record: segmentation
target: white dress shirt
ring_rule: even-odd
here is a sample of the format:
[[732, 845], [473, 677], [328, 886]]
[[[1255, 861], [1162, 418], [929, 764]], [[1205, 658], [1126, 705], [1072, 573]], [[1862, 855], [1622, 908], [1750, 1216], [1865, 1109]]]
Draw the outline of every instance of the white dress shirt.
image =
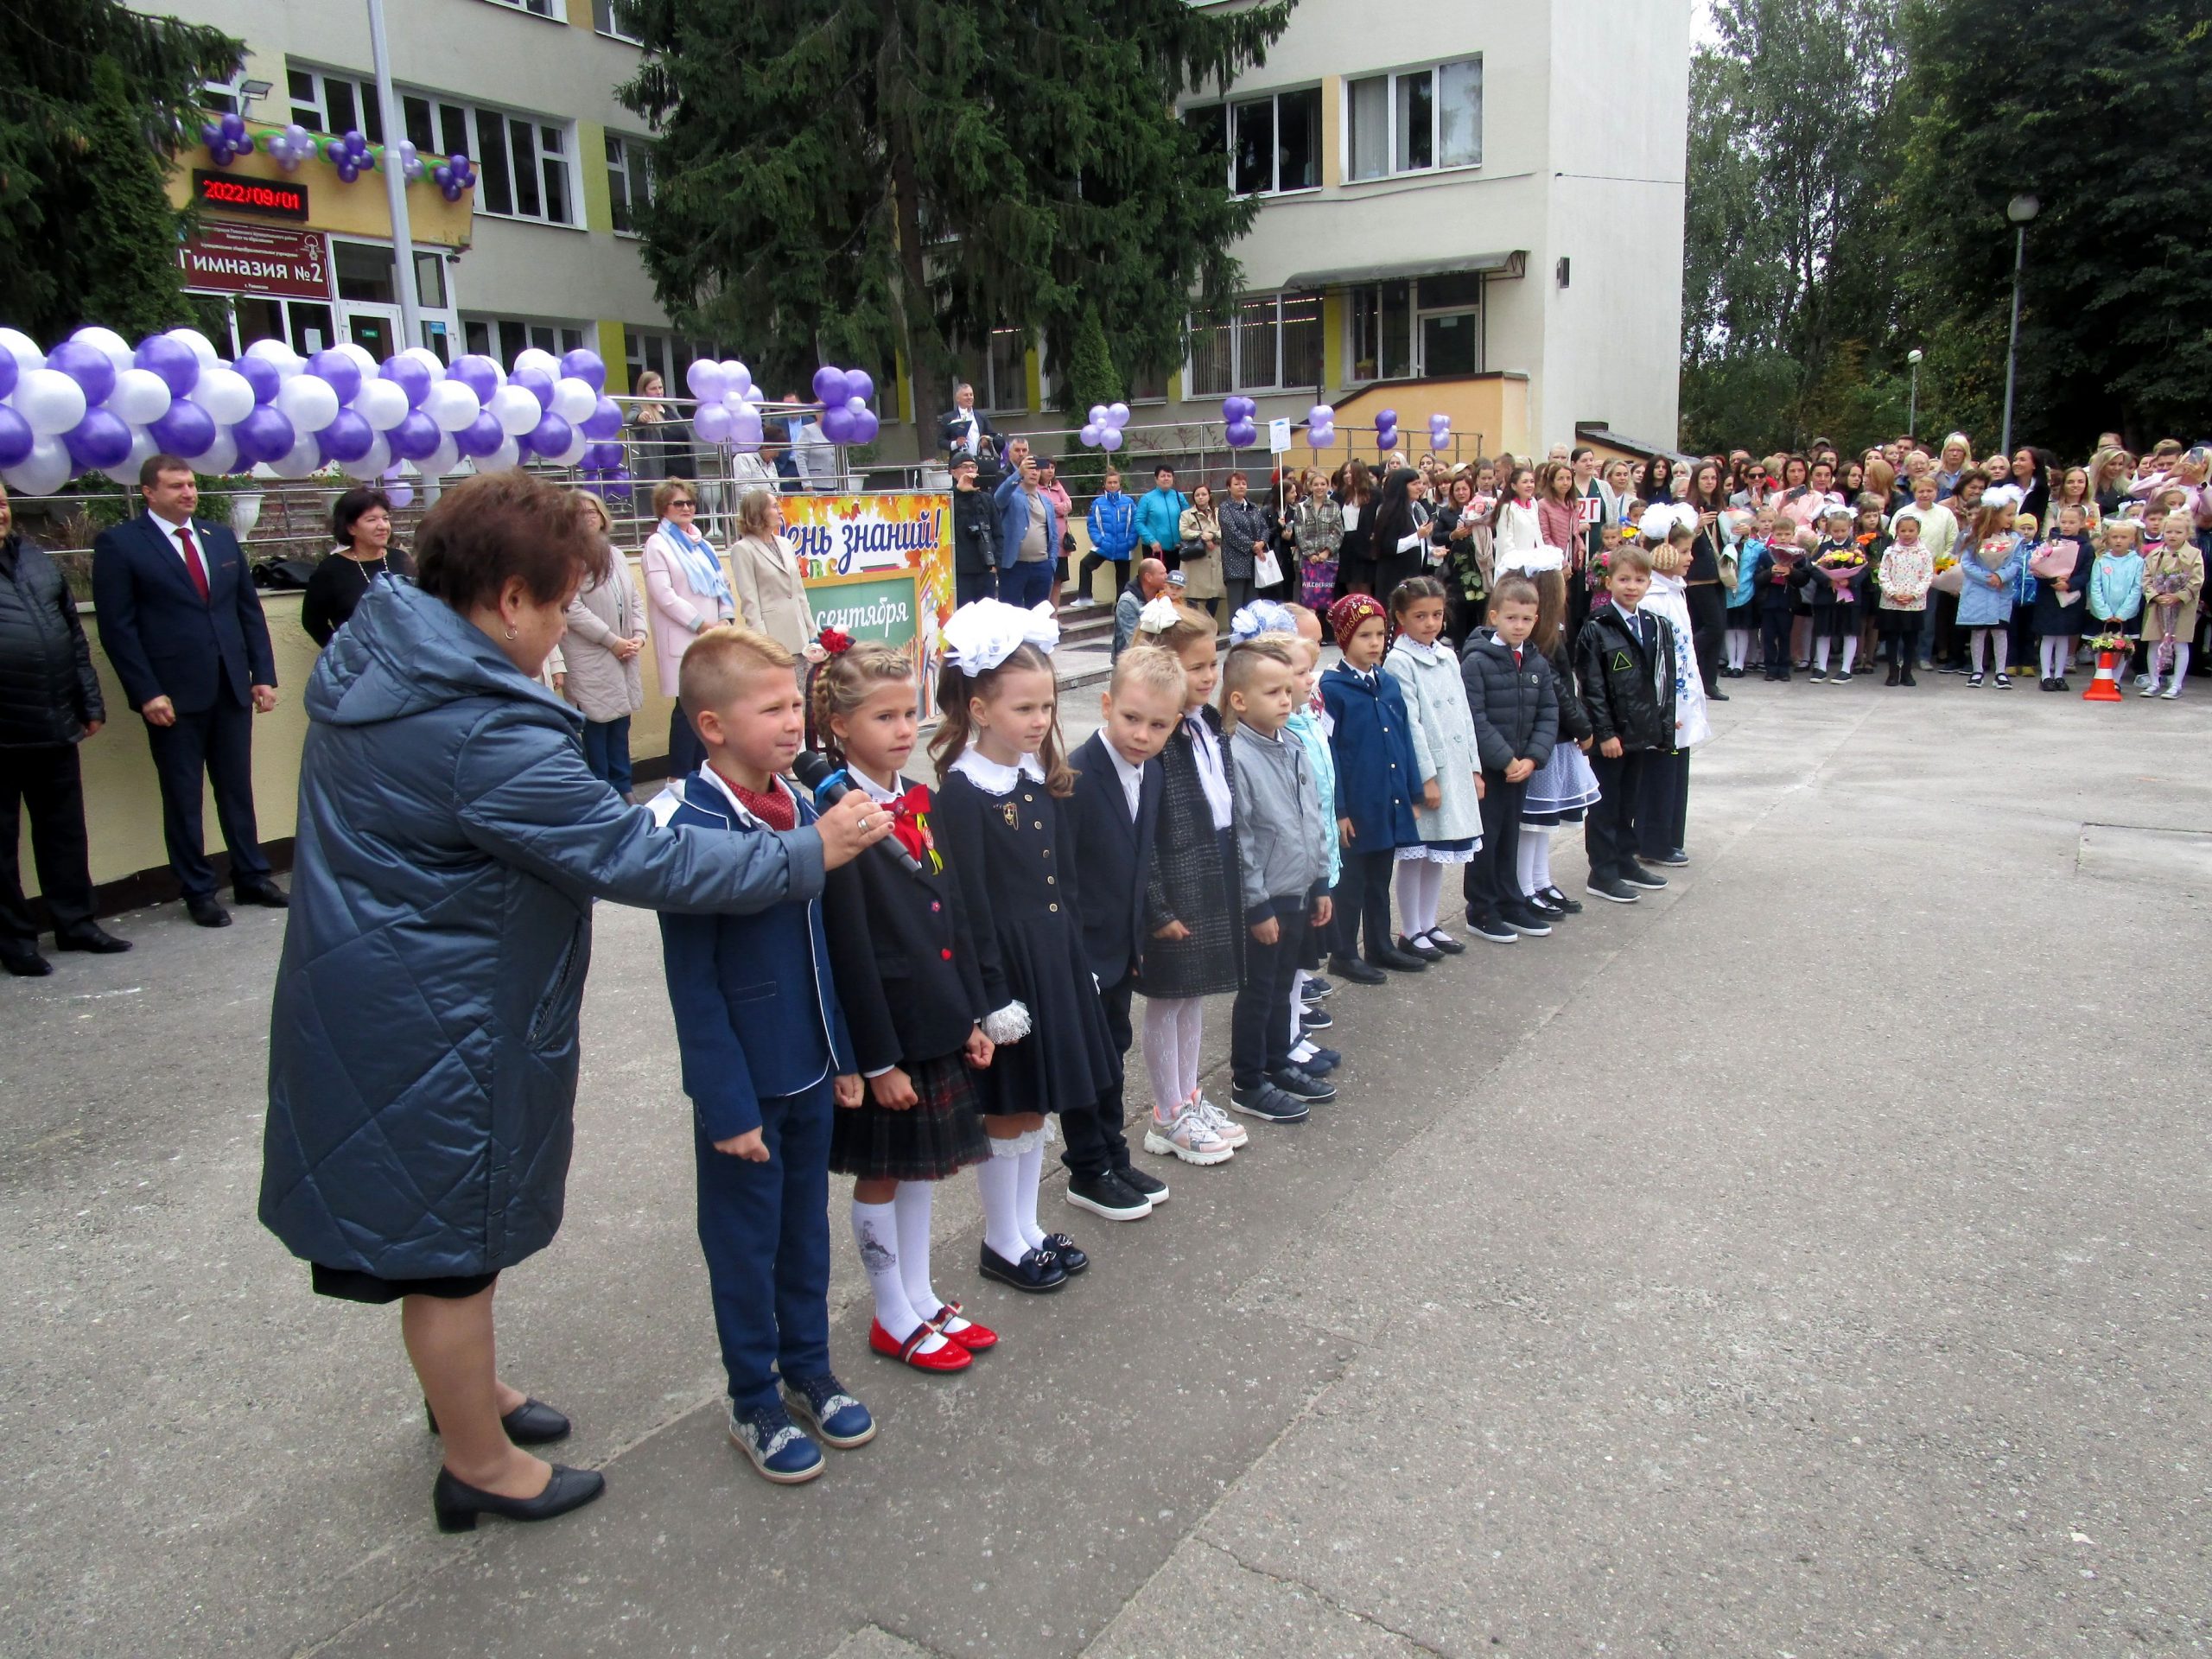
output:
[[202, 535], [188, 522], [174, 523], [156, 513], [149, 512], [148, 517], [164, 534], [176, 556], [189, 575], [193, 562], [186, 556], [180, 535], [188, 529], [194, 529], [193, 545], [199, 556], [199, 563], [202, 574], [212, 578], [212, 573]]
[[1142, 766], [1129, 763], [1109, 742], [1104, 746], [1122, 786], [1132, 821], [1135, 822], [1140, 814], [1142, 783]]

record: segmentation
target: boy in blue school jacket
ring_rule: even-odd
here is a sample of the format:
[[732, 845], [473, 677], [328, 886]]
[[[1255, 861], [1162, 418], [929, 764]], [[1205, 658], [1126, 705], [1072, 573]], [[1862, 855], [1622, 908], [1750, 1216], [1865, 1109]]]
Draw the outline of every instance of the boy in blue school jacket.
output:
[[[833, 1108], [858, 1105], [862, 1087], [834, 984], [818, 899], [779, 904], [749, 915], [660, 915], [665, 966], [685, 1088], [694, 1104], [699, 1234], [709, 1272], [717, 1330], [729, 1382], [728, 1435], [766, 1479], [788, 1485], [816, 1478], [825, 1462], [813, 1439], [792, 1422], [784, 1400], [832, 1447], [855, 1447], [875, 1436], [871, 1414], [832, 1375], [829, 1356], [829, 1154]], [[685, 652], [678, 695], [707, 751], [699, 772], [671, 783], [652, 808], [663, 824], [704, 833], [760, 834], [813, 823], [817, 813], [779, 778], [803, 744], [805, 715], [789, 651], [765, 636], [728, 626], [698, 634]]]

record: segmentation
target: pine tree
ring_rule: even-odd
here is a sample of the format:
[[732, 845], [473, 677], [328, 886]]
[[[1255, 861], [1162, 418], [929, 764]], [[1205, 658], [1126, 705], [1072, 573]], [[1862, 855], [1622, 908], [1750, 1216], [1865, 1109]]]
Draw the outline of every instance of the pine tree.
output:
[[650, 54], [622, 98], [656, 125], [654, 200], [640, 216], [647, 262], [664, 303], [689, 327], [740, 349], [771, 385], [800, 385], [817, 362], [907, 366], [923, 419], [949, 403], [944, 390], [962, 343], [983, 340], [995, 327], [1040, 330], [1054, 361], [1069, 362], [1087, 310], [1095, 308], [1112, 360], [1162, 366], [1179, 354], [1185, 313], [1224, 308], [1240, 276], [1228, 247], [1252, 223], [1257, 204], [1229, 196], [1217, 156], [1205, 156], [1173, 109], [1177, 93], [1262, 60], [1295, 0], [1272, 0], [1227, 16], [1205, 16], [1178, 0], [639, 0], [636, 19]]
[[137, 15], [112, 0], [41, 0], [38, 5], [0, 8], [0, 223], [8, 226], [8, 246], [0, 261], [0, 321], [48, 343], [84, 323], [105, 324], [129, 337], [180, 321], [188, 315], [175, 250], [183, 218], [169, 207], [163, 190], [167, 163], [197, 126], [201, 83], [228, 79], [243, 57], [243, 44], [219, 30]]

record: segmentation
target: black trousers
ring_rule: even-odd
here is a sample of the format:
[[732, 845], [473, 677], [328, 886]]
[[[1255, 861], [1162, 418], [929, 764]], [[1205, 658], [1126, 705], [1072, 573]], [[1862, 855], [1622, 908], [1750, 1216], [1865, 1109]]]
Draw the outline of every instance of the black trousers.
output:
[[1718, 671], [1721, 664], [1721, 649], [1726, 626], [1726, 608], [1723, 588], [1718, 582], [1702, 582], [1687, 587], [1685, 597], [1690, 617], [1694, 653], [1707, 694], [1718, 691]]
[[1630, 868], [1636, 850], [1635, 813], [1643, 773], [1653, 755], [1649, 751], [1628, 751], [1618, 758], [1605, 758], [1600, 747], [1594, 747], [1588, 757], [1601, 791], [1601, 799], [1588, 809], [1583, 823], [1590, 877], [1594, 882], [1619, 878]]
[[706, 759], [704, 747], [679, 702], [671, 709], [670, 729], [667, 776], [672, 779], [688, 776], [697, 770]]
[[219, 826], [229, 854], [232, 881], [268, 877], [272, 870], [258, 843], [251, 775], [253, 712], [249, 706], [220, 696], [210, 709], [177, 714], [172, 726], [146, 726], [162, 799], [164, 837], [171, 867], [186, 897], [213, 896], [217, 875], [205, 852], [202, 804], [205, 781], [213, 784]]
[[1787, 674], [1790, 663], [1789, 650], [1792, 614], [1786, 602], [1770, 602], [1763, 605], [1759, 613], [1764, 664], [1767, 673], [1778, 675]]
[[1645, 860], [1658, 860], [1685, 845], [1690, 752], [1686, 750], [1649, 752], [1645, 760], [1634, 802], [1636, 843], [1639, 855]]
[[[1125, 1111], [1122, 1082], [1118, 1078], [1088, 1109], [1061, 1112], [1061, 1127], [1066, 1141], [1061, 1161], [1073, 1174], [1096, 1178], [1109, 1170], [1126, 1170], [1132, 1165], [1124, 1132]], [[1103, 988], [1099, 994], [1110, 1035], [1118, 1053], [1126, 1060], [1133, 1042], [1131, 1008], [1135, 976], [1127, 974], [1115, 984]]]
[[1480, 804], [1483, 843], [1465, 868], [1462, 887], [1471, 915], [1495, 918], [1502, 906], [1521, 902], [1525, 897], [1518, 887], [1517, 848], [1528, 780], [1508, 784], [1502, 771], [1484, 770], [1484, 793]]
[[1270, 903], [1278, 923], [1278, 938], [1271, 944], [1262, 943], [1247, 929], [1243, 976], [1233, 1004], [1231, 1030], [1231, 1075], [1233, 1086], [1247, 1090], [1288, 1065], [1292, 1042], [1287, 1010], [1310, 927], [1306, 899], [1302, 894], [1274, 898]]
[[956, 570], [956, 603], [963, 606], [977, 600], [996, 596], [996, 569], [987, 569], [980, 571]]
[[1094, 552], [1082, 557], [1076, 579], [1079, 599], [1090, 597], [1092, 574], [1102, 565], [1110, 567], [1114, 585], [1114, 596], [1116, 601], [1127, 588], [1130, 577], [1131, 562], [1126, 559], [1116, 561]]
[[1338, 890], [1337, 950], [1349, 957], [1360, 955], [1360, 936], [1364, 928], [1366, 953], [1370, 958], [1390, 945], [1390, 887], [1395, 868], [1395, 850], [1368, 853], [1355, 852], [1349, 844], [1343, 850], [1341, 874]]
[[25, 807], [29, 812], [32, 848], [43, 897], [57, 932], [92, 921], [94, 909], [78, 750], [73, 743], [29, 747], [0, 747], [0, 938], [29, 943], [38, 932], [21, 886], [19, 855], [19, 823]]

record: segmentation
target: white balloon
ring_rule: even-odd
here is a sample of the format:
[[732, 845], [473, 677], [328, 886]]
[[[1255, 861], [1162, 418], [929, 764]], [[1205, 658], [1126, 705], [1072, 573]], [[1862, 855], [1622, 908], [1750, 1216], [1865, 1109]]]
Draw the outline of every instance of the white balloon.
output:
[[196, 471], [213, 477], [228, 474], [237, 463], [238, 453], [235, 440], [229, 428], [219, 425], [213, 442], [200, 456], [192, 458]]
[[[87, 407], [83, 390], [74, 379], [59, 371], [40, 367], [22, 372], [10, 401], [37, 437], [60, 436], [84, 420]], [[34, 464], [35, 455], [19, 465], [28, 467]]]
[[442, 380], [445, 376], [445, 365], [434, 352], [426, 347], [416, 346], [397, 354], [420, 363], [429, 373], [433, 383]]
[[283, 378], [289, 378], [302, 372], [305, 365], [304, 359], [283, 340], [265, 339], [254, 342], [247, 347], [245, 354], [262, 358], [271, 365]]
[[124, 461], [103, 470], [111, 480], [127, 486], [137, 486], [140, 471], [144, 462], [158, 452], [158, 446], [149, 434], [141, 429], [134, 431], [131, 450]]
[[558, 454], [550, 458], [557, 464], [569, 466], [579, 463], [591, 442], [578, 427], [572, 427], [571, 441], [567, 448]]
[[290, 420], [296, 432], [302, 435], [321, 431], [337, 417], [340, 406], [335, 389], [316, 374], [303, 372], [284, 381], [272, 401], [272, 406]]
[[519, 446], [515, 437], [511, 435], [504, 439], [499, 448], [489, 456], [479, 459], [474, 464], [478, 473], [513, 469], [520, 464]]
[[373, 380], [380, 373], [377, 360], [366, 349], [357, 343], [350, 340], [342, 342], [332, 348], [338, 354], [345, 357], [353, 363], [360, 372], [365, 381]]
[[467, 385], [456, 380], [442, 380], [431, 387], [421, 408], [441, 430], [449, 434], [467, 427], [482, 410], [475, 393]]
[[134, 426], [143, 426], [161, 418], [168, 410], [173, 399], [167, 381], [150, 371], [132, 367], [119, 372], [105, 407]]
[[442, 436], [438, 448], [430, 456], [416, 463], [417, 470], [428, 478], [435, 478], [451, 474], [460, 463], [461, 456], [455, 442], [449, 432]]
[[352, 406], [378, 432], [388, 431], [404, 421], [410, 410], [404, 389], [395, 382], [381, 379], [365, 381]]
[[318, 470], [322, 464], [317, 442], [311, 434], [301, 433], [288, 454], [267, 464], [276, 477], [290, 480], [304, 479]]
[[380, 434], [366, 453], [358, 460], [340, 462], [340, 470], [347, 477], [364, 481], [376, 479], [392, 465], [392, 459], [387, 442]]
[[200, 331], [187, 327], [181, 327], [168, 331], [166, 337], [185, 345], [198, 358], [202, 371], [217, 365], [221, 360], [213, 343]]
[[97, 349], [108, 357], [118, 370], [131, 366], [135, 355], [132, 349], [117, 332], [105, 327], [94, 326], [79, 329], [72, 337], [77, 342]]
[[513, 364], [513, 372], [518, 372], [525, 369], [537, 369], [558, 379], [562, 372], [558, 358], [542, 348], [531, 347], [518, 353]]
[[596, 406], [597, 397], [588, 382], [575, 377], [563, 377], [556, 381], [550, 412], [558, 415], [573, 424], [578, 424], [589, 416]]
[[35, 441], [31, 454], [16, 466], [0, 473], [0, 479], [12, 493], [26, 496], [50, 495], [67, 482], [73, 472], [73, 464], [60, 436], [41, 435]]
[[535, 396], [525, 387], [506, 385], [494, 392], [486, 407], [509, 437], [518, 437], [533, 429], [543, 417], [544, 410], [538, 404]]
[[46, 360], [45, 355], [30, 336], [13, 328], [0, 327], [0, 350], [4, 350], [16, 359], [20, 373], [44, 367]]
[[234, 370], [219, 365], [204, 368], [194, 386], [191, 400], [202, 406], [220, 427], [230, 427], [246, 418], [256, 404], [253, 385]]

